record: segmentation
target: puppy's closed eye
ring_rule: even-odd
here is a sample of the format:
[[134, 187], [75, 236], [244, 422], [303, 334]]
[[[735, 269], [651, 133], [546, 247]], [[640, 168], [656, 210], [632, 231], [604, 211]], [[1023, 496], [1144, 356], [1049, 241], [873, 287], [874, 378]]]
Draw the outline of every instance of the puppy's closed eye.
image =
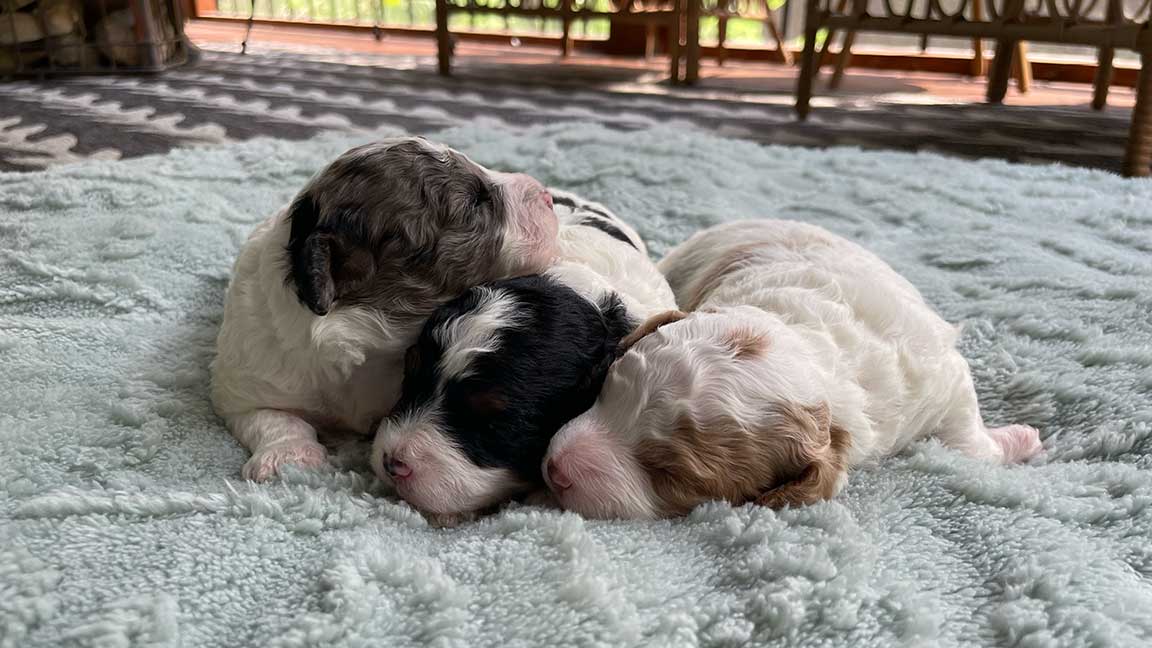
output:
[[493, 416], [501, 413], [506, 410], [508, 406], [508, 402], [498, 389], [494, 388], [474, 392], [468, 396], [468, 404], [471, 410], [476, 414], [480, 416]]

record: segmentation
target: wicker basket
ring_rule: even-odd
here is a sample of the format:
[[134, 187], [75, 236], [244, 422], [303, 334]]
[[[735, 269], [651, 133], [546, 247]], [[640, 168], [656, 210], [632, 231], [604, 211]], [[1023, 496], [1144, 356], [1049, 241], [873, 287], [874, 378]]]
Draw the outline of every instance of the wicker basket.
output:
[[0, 0], [0, 78], [32, 77], [113, 72], [157, 72], [186, 62], [190, 52], [183, 33], [183, 19], [178, 0]]

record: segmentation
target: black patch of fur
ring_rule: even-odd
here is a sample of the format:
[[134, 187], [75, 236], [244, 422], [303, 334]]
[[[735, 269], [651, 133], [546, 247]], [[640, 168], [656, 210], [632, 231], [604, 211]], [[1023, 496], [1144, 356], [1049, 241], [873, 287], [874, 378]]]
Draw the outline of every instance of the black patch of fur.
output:
[[[448, 381], [443, 388], [441, 433], [458, 445], [469, 459], [478, 466], [508, 468], [526, 482], [543, 485], [540, 465], [552, 437], [564, 423], [588, 409], [597, 398], [619, 341], [639, 324], [629, 317], [618, 297], [611, 295], [594, 305], [567, 287], [545, 276], [532, 276], [489, 283], [484, 287], [503, 290], [515, 300], [517, 325], [501, 330], [497, 351], [472, 357], [469, 376]], [[426, 324], [408, 359], [402, 397], [393, 415], [405, 414], [436, 398], [440, 377], [439, 362], [444, 350], [436, 340], [434, 331], [477, 308], [481, 293], [476, 288], [440, 307]]]
[[584, 218], [577, 223], [582, 226], [592, 227], [610, 235], [614, 238], [626, 243], [635, 249], [638, 249], [635, 243], [608, 219], [593, 216]]
[[561, 205], [569, 207], [575, 209], [577, 205], [574, 200], [565, 196], [561, 196], [553, 195], [553, 201], [554, 205]]
[[331, 239], [318, 230], [319, 208], [309, 193], [302, 193], [289, 208], [290, 232], [288, 247], [290, 266], [286, 280], [295, 285], [297, 295], [301, 302], [318, 315], [325, 315], [331, 307], [335, 297], [331, 269]]

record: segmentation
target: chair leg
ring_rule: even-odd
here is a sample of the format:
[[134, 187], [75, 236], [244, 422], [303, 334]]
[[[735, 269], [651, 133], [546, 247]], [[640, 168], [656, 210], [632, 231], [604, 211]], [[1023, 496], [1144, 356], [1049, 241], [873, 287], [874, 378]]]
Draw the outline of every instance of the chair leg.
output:
[[678, 18], [672, 21], [668, 26], [669, 32], [668, 53], [670, 60], [670, 81], [671, 85], [679, 85], [682, 81], [680, 73], [680, 65], [681, 53], [680, 42], [682, 23]]
[[448, 7], [447, 0], [436, 0], [435, 6], [436, 20], [436, 31], [438, 66], [439, 75], [446, 76], [451, 75], [452, 44], [448, 26]]
[[701, 0], [686, 0], [687, 4], [685, 37], [686, 59], [684, 80], [685, 84], [694, 84], [699, 80], [700, 58], [700, 43], [699, 35]]
[[[986, 62], [984, 56], [984, 46], [983, 39], [979, 38], [973, 38], [973, 57], [970, 70], [972, 76], [978, 78], [983, 77], [986, 73]], [[978, 23], [984, 20], [983, 4], [981, 0], [972, 0], [973, 21]]]
[[[816, 60], [815, 75], [819, 75], [820, 69], [825, 65], [831, 63], [831, 46], [835, 39], [836, 30], [829, 28], [826, 33], [824, 44]], [[848, 4], [848, 0], [839, 0], [833, 12], [835, 15], [842, 15], [846, 11]]]
[[1019, 92], [1026, 95], [1030, 90], [1032, 79], [1032, 70], [1030, 62], [1027, 55], [1027, 43], [1024, 41], [1018, 41], [1016, 45], [1016, 51], [1013, 60], [1013, 75], [1016, 79]]
[[567, 58], [571, 55], [573, 44], [571, 34], [571, 19], [567, 9], [568, 1], [566, 0], [564, 4], [564, 12], [562, 16], [561, 54], [561, 58]]
[[845, 35], [832, 76], [829, 81], [829, 88], [835, 90], [839, 88], [842, 82], [845, 70], [850, 64], [852, 54], [851, 50], [854, 43], [855, 31], [850, 29]]
[[818, 75], [822, 67], [828, 64], [832, 64], [831, 46], [835, 39], [836, 33], [834, 29], [829, 28], [826, 32], [823, 46], [816, 58], [816, 68], [815, 73]]
[[[1115, 51], [1113, 47], [1100, 47], [1098, 51], [1098, 64], [1094, 80], [1094, 89], [1092, 107], [1097, 110], [1101, 110], [1106, 106], [1113, 75], [1113, 60]], [[1125, 19], [1123, 8], [1123, 0], [1108, 0], [1106, 11], [1106, 22], [1116, 26], [1123, 23]]]
[[775, 14], [771, 8], [769, 0], [763, 0], [763, 6], [765, 13], [765, 24], [769, 33], [776, 44], [778, 55], [782, 63], [790, 66], [793, 62], [791, 53], [788, 48], [776, 18]]
[[971, 75], [976, 78], [982, 78], [987, 72], [987, 67], [984, 54], [983, 39], [977, 38], [973, 40], [973, 47], [974, 53], [971, 65]]
[[1152, 175], [1152, 50], [1145, 50], [1141, 57], [1142, 67], [1138, 79], [1136, 104], [1134, 108], [1123, 171], [1127, 177], [1146, 177]]
[[1098, 52], [1098, 66], [1095, 74], [1092, 107], [1097, 110], [1102, 110], [1106, 105], [1113, 74], [1114, 47], [1101, 47]]
[[778, 55], [781, 61], [784, 65], [791, 66], [794, 61], [790, 50], [785, 40], [774, 15], [770, 14], [768, 20], [768, 27], [777, 46]]
[[810, 112], [810, 104], [814, 79], [817, 72], [816, 39], [820, 23], [817, 11], [817, 0], [808, 0], [806, 14], [803, 49], [801, 53], [800, 70], [797, 83], [796, 112], [800, 120], [805, 120]]
[[649, 22], [646, 27], [645, 53], [644, 57], [646, 61], [651, 60], [655, 53], [656, 37], [657, 27]]
[[724, 16], [720, 16], [717, 20], [718, 33], [716, 62], [718, 66], [723, 66], [726, 58], [726, 52], [725, 45], [727, 34], [728, 18]]
[[997, 41], [996, 49], [989, 76], [987, 91], [987, 102], [996, 104], [1002, 103], [1007, 91], [1012, 63], [1016, 50], [1017, 41], [1013, 39], [1002, 39]]

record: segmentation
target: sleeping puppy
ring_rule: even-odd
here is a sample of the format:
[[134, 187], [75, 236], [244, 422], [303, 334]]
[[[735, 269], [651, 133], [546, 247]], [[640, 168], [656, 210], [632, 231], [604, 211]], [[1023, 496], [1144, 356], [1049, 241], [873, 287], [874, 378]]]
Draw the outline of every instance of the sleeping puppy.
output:
[[242, 470], [245, 479], [266, 480], [287, 462], [312, 467], [327, 464], [325, 449], [317, 442], [316, 429], [336, 428], [368, 435], [400, 396], [404, 355], [433, 309], [474, 285], [500, 278], [537, 273], [550, 266], [556, 257], [558, 222], [548, 193], [540, 183], [526, 175], [498, 173], [481, 167], [456, 151], [414, 137], [382, 141], [349, 150], [316, 175], [285, 209], [258, 226], [241, 249], [228, 293], [212, 373], [212, 401], [234, 436], [253, 453]]
[[544, 275], [489, 283], [472, 289], [438, 309], [426, 324], [417, 343], [408, 351], [402, 397], [394, 413], [379, 426], [370, 462], [381, 479], [393, 484], [398, 494], [438, 524], [456, 523], [479, 511], [535, 491], [546, 491], [539, 467], [551, 437], [560, 426], [589, 407], [595, 399], [621, 339], [649, 315], [675, 307], [674, 296], [635, 232], [599, 206], [553, 191], [560, 220], [560, 261]]
[[557, 500], [565, 508], [593, 517], [650, 518], [681, 515], [705, 501], [754, 502], [773, 507], [807, 504], [834, 496], [843, 486], [847, 469], [894, 454], [914, 441], [932, 435], [969, 456], [1003, 463], [1027, 460], [1041, 449], [1037, 431], [1023, 424], [989, 429], [982, 421], [968, 365], [955, 348], [957, 332], [926, 304], [917, 290], [875, 255], [816, 226], [786, 221], [750, 221], [724, 225], [701, 232], [671, 252], [660, 264], [681, 303], [693, 313], [669, 312], [651, 319], [622, 342], [623, 354], [610, 371], [596, 404], [555, 434], [542, 469]]

